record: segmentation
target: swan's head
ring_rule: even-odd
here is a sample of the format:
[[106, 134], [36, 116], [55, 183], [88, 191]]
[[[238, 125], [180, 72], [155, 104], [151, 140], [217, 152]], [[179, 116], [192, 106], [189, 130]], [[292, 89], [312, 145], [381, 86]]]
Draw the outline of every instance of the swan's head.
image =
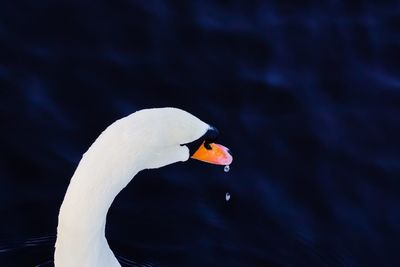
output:
[[[140, 135], [136, 139], [134, 147], [142, 147], [140, 157], [144, 159], [142, 162], [144, 168], [157, 168], [177, 162], [182, 161], [186, 161], [191, 158], [215, 164], [224, 165], [229, 165], [232, 161], [232, 157], [229, 152], [229, 150], [221, 145], [215, 144], [214, 142], [218, 136], [218, 131], [213, 127], [187, 112], [176, 108], [156, 108], [141, 110], [132, 114], [126, 118], [127, 126], [125, 133], [128, 133], [124, 136]], [[140, 143], [136, 143], [139, 139]]]

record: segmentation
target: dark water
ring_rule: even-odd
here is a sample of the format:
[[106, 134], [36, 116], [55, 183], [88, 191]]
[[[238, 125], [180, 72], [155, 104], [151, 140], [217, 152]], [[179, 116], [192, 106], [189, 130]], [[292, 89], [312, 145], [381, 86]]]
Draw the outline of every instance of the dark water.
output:
[[[58, 209], [71, 176], [82, 154], [106, 126], [118, 118], [145, 107], [174, 106], [183, 108], [220, 129], [222, 142], [234, 151], [234, 162], [228, 174], [222, 168], [191, 161], [141, 173], [133, 181], [117, 198], [109, 212], [107, 234], [110, 245], [125, 266], [399, 266], [400, 230], [400, 67], [400, 3], [396, 1], [253, 1], [216, 2], [212, 1], [157, 1], [153, 0], [100, 2], [44, 1], [0, 1], [0, 266], [52, 266]], [[224, 199], [227, 191], [231, 196], [229, 203]]]

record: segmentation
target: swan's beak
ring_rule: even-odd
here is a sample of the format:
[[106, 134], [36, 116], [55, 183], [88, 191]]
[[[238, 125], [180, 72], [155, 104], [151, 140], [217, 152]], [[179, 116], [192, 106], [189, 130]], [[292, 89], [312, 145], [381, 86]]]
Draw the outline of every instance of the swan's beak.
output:
[[206, 144], [203, 142], [202, 144], [195, 153], [191, 157], [191, 158], [205, 162], [213, 164], [222, 165], [229, 165], [231, 164], [233, 159], [229, 151], [229, 149], [219, 144], [214, 143]]

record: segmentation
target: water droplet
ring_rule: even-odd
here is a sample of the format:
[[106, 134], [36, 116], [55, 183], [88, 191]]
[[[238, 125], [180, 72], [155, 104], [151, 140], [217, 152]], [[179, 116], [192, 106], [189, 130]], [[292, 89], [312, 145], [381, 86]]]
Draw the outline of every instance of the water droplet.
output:
[[225, 196], [226, 201], [229, 201], [231, 196], [230, 197], [230, 193], [228, 191]]
[[224, 167], [224, 172], [229, 172], [230, 168], [230, 167], [231, 166], [227, 165], [225, 166]]

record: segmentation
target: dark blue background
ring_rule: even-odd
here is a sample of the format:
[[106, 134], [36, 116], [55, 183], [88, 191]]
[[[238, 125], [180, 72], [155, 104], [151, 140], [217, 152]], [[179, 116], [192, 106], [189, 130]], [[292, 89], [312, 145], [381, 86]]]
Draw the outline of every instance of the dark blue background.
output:
[[[164, 1], [158, 0], [93, 2], [79, 1], [4, 1], [0, 3], [0, 100], [1, 118], [0, 139], [0, 266], [18, 266], [51, 265], [58, 210], [70, 178], [81, 156], [104, 128], [115, 120], [142, 108], [168, 106], [179, 107], [218, 127], [221, 133], [220, 142], [230, 147], [234, 153], [234, 164], [226, 175], [221, 168], [192, 161], [140, 173], [117, 198], [108, 215], [107, 236], [114, 253], [129, 260], [163, 266], [395, 266], [399, 265], [400, 231], [400, 93], [400, 3], [396, 1], [197, 1]], [[231, 192], [231, 201], [225, 203], [225, 192]]]

